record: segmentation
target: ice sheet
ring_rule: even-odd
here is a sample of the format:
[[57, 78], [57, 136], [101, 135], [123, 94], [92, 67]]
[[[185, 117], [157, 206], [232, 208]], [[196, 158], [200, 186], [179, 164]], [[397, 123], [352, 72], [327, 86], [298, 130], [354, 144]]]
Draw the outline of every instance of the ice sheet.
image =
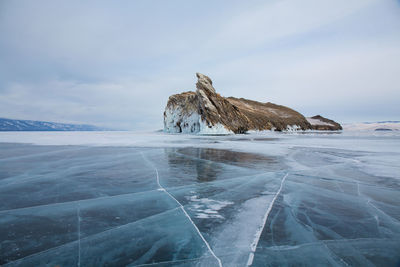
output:
[[396, 266], [400, 261], [400, 137], [394, 134], [359, 134], [295, 133], [291, 134], [261, 133], [231, 136], [193, 136], [121, 132], [61, 133], [0, 133], [0, 264], [8, 266], [71, 266], [75, 265], [86, 266], [208, 266], [323, 265]]

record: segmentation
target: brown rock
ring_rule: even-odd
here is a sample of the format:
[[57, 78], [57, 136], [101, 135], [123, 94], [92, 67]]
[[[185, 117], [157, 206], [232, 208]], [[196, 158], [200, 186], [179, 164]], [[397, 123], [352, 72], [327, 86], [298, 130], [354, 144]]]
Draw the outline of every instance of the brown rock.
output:
[[304, 130], [313, 129], [313, 127], [303, 115], [290, 108], [270, 103], [263, 103], [246, 99], [230, 97], [226, 98], [217, 94], [215, 89], [212, 84], [212, 80], [207, 76], [200, 73], [196, 73], [198, 80], [196, 84], [197, 92], [187, 92], [171, 96], [168, 101], [164, 114], [164, 131], [176, 133], [198, 133], [209, 134], [244, 133], [250, 130], [275, 130], [279, 131], [290, 130]]

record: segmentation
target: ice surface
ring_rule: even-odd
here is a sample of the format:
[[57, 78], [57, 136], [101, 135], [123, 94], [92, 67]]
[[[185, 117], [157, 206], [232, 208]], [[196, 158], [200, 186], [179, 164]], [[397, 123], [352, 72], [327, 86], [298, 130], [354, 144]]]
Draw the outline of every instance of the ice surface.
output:
[[0, 265], [11, 266], [245, 266], [272, 266], [276, 265], [307, 266], [397, 266], [400, 262], [400, 136], [395, 134], [338, 133], [334, 134], [310, 132], [303, 134], [254, 133], [249, 135], [207, 136], [169, 135], [158, 133], [107, 132], [79, 133], [0, 133]]

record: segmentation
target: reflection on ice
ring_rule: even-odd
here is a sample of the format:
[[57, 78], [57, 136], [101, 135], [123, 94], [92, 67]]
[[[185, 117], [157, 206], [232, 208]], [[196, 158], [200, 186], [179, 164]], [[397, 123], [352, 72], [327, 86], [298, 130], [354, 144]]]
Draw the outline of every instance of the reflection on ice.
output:
[[[323, 265], [396, 266], [400, 261], [400, 213], [399, 140], [392, 136], [361, 138], [356, 148], [351, 145], [355, 137], [335, 135], [310, 136], [306, 135], [277, 135], [271, 136], [248, 135], [240, 136], [173, 138], [165, 137], [164, 146], [94, 146], [53, 146], [0, 143], [0, 264], [12, 266], [142, 266], [208, 266]], [[339, 145], [338, 139], [349, 145]]]

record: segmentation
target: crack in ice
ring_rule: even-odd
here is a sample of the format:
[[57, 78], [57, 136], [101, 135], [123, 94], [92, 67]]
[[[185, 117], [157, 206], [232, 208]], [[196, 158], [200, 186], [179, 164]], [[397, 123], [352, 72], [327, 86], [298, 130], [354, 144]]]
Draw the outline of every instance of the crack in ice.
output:
[[212, 163], [217, 165], [221, 165], [230, 168], [236, 168], [240, 170], [247, 171], [248, 171], [248, 168], [243, 166], [240, 166], [223, 162], [215, 161], [208, 159], [202, 158], [184, 154], [184, 153], [179, 152], [175, 151], [172, 153], [174, 153], [178, 156], [191, 159], [195, 161], [198, 161]]
[[[164, 261], [153, 263], [147, 263], [143, 264], [133, 265], [132, 266], [133, 267], [134, 267], [153, 266], [169, 264], [170, 265], [173, 263], [185, 263], [190, 262], [197, 261], [209, 258], [213, 256], [209, 256], [205, 257], [200, 257], [187, 259], [177, 260], [168, 261]], [[126, 266], [131, 266], [130, 264]]]
[[389, 191], [396, 191], [397, 193], [397, 189], [394, 189], [377, 185], [364, 182], [354, 181], [343, 180], [335, 177], [336, 178], [318, 176], [307, 174], [302, 173], [304, 172], [291, 172], [291, 176], [292, 175], [309, 178], [320, 180], [335, 181], [342, 183], [351, 184], [360, 184], [360, 185], [373, 187], [386, 190]]
[[74, 149], [69, 148], [67, 149], [63, 149], [50, 151], [37, 153], [26, 155], [17, 156], [0, 159], [0, 162], [4, 162], [23, 159], [28, 159], [33, 157], [50, 155], [65, 152], [74, 152], [82, 150], [87, 148], [77, 148], [79, 149], [74, 148]]
[[[138, 192], [126, 193], [108, 196], [99, 197], [84, 199], [68, 201], [52, 203], [25, 207], [16, 208], [12, 209], [0, 210], [0, 213], [14, 212], [21, 211], [38, 208], [48, 207], [78, 203], [88, 203], [92, 201], [103, 200], [133, 195], [147, 194], [151, 192], [160, 191], [159, 189], [153, 189], [151, 190], [142, 191]], [[257, 177], [263, 175], [264, 173], [259, 174], [249, 175], [226, 179], [222, 181], [233, 181], [242, 179], [247, 178]], [[198, 183], [192, 183], [194, 184], [189, 184], [181, 186], [177, 186], [169, 187], [169, 189], [183, 189], [194, 186]], [[201, 183], [203, 184], [217, 185], [223, 182], [219, 181], [205, 181]]]
[[81, 235], [80, 224], [81, 220], [80, 213], [80, 206], [78, 202], [77, 208], [77, 212], [78, 226], [78, 256], [78, 267], [80, 267], [81, 255]]
[[282, 178], [279, 190], [278, 190], [268, 208], [266, 214], [265, 214], [263, 219], [263, 223], [258, 230], [255, 235], [255, 238], [250, 247], [251, 249], [247, 263], [247, 267], [248, 266], [252, 265], [254, 259], [254, 255], [256, 250], [262, 233], [266, 223], [269, 215], [271, 211], [275, 201], [280, 193], [283, 187], [283, 185], [288, 175], [288, 173], [287, 172], [283, 178]]
[[[158, 216], [167, 212], [173, 211], [181, 208], [179, 207], [175, 207], [175, 208], [155, 214], [152, 215], [126, 224], [121, 225], [102, 231], [82, 238], [69, 242], [62, 244], [58, 246], [52, 247], [48, 249], [40, 251], [35, 253], [15, 260], [7, 263], [6, 265], [8, 266], [12, 264], [16, 264], [16, 263], [20, 264], [20, 262], [27, 259], [32, 258], [38, 255], [50, 252], [70, 245], [76, 243], [83, 241], [85, 242], [88, 240], [96, 238], [96, 236], [105, 235], [103, 234], [107, 233], [135, 224], [142, 221], [153, 217]], [[78, 247], [80, 247], [80, 244], [78, 244]], [[80, 232], [80, 228], [79, 226], [79, 230]]]
[[200, 231], [194, 222], [184, 208], [184, 206], [173, 196], [160, 184], [159, 177], [158, 169], [146, 158], [143, 152], [141, 152], [143, 159], [151, 166], [155, 169], [157, 182], [159, 189], [157, 189], [166, 193], [166, 194], [178, 204], [185, 215], [189, 220], [199, 235], [202, 240], [205, 244], [209, 251], [212, 255], [217, 261], [219, 266], [222, 267], [222, 263], [220, 259], [219, 259], [211, 248], [209, 244], [201, 233]]

